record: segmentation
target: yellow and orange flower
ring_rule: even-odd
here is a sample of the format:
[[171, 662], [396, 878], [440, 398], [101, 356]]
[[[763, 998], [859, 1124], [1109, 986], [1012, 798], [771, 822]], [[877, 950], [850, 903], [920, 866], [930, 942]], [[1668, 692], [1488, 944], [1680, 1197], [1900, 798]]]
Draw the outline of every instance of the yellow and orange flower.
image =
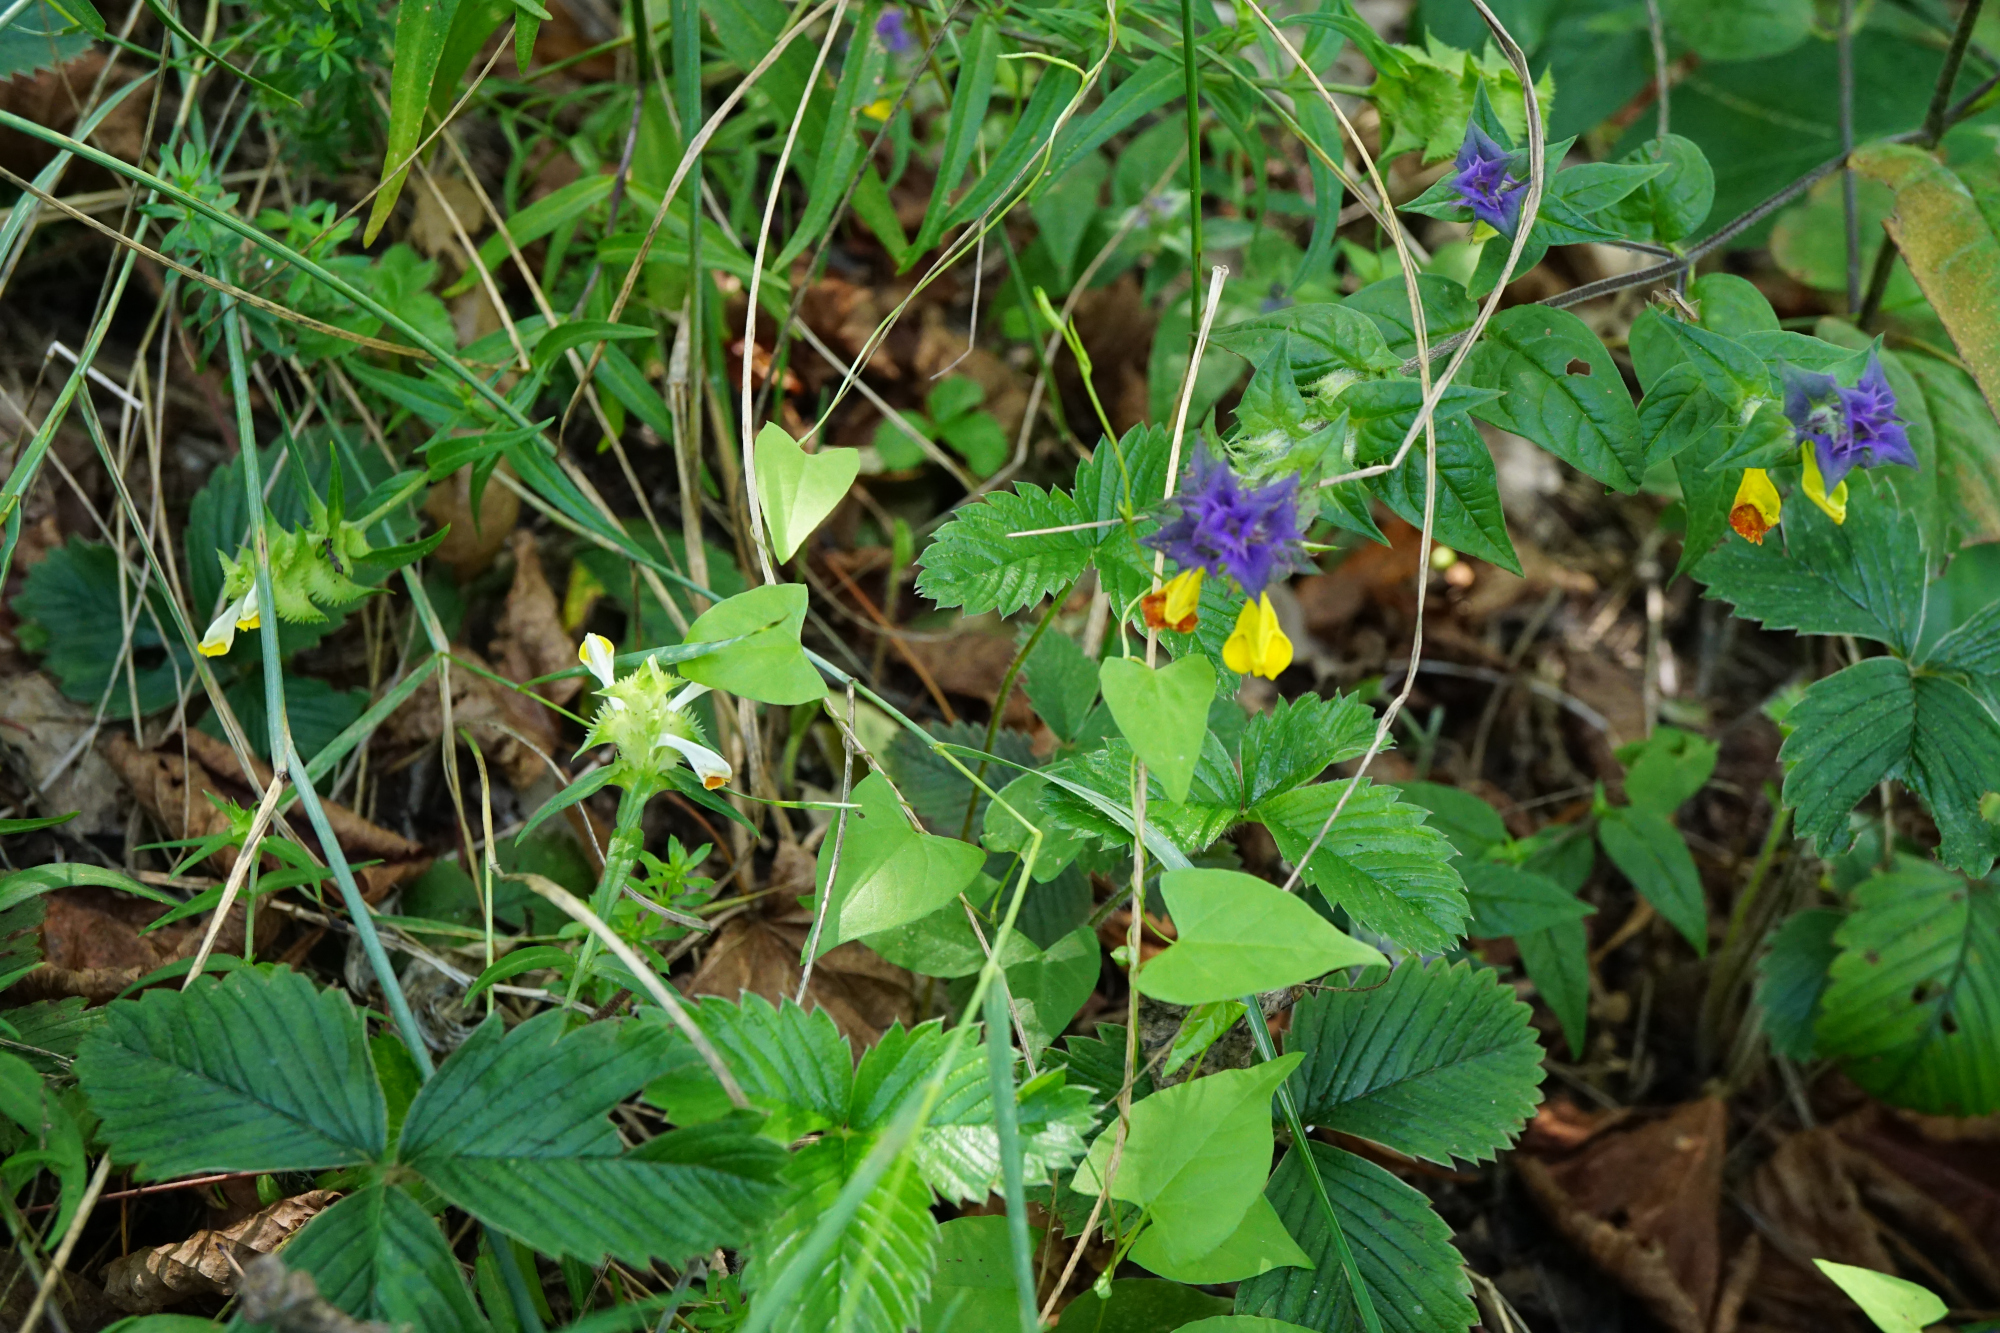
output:
[[1751, 544], [1760, 544], [1769, 531], [1780, 524], [1781, 499], [1767, 472], [1760, 468], [1747, 468], [1744, 473], [1729, 514], [1730, 527]]

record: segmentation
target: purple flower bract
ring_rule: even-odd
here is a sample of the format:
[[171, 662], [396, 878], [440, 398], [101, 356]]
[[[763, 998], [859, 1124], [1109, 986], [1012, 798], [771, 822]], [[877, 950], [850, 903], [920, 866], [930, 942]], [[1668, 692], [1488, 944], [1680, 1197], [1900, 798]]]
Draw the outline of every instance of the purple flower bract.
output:
[[1456, 171], [1450, 186], [1476, 218], [1503, 233], [1511, 233], [1519, 221], [1521, 203], [1520, 192], [1526, 183], [1510, 174], [1507, 151], [1475, 124], [1468, 124], [1466, 136], [1455, 160]]
[[891, 8], [885, 10], [878, 19], [874, 30], [888, 52], [895, 55], [904, 55], [913, 48], [913, 40], [908, 30], [903, 13], [899, 9]]
[[1198, 445], [1188, 476], [1177, 497], [1180, 514], [1146, 539], [1145, 544], [1166, 554], [1184, 570], [1200, 566], [1211, 575], [1229, 575], [1253, 598], [1259, 595], [1275, 573], [1298, 568], [1303, 562], [1298, 514], [1297, 476], [1287, 476], [1264, 487], [1244, 487], [1229, 467]]
[[1897, 411], [1896, 399], [1877, 356], [1871, 354], [1866, 369], [1853, 389], [1841, 387], [1830, 374], [1787, 369], [1785, 412], [1801, 439], [1814, 442], [1816, 459], [1828, 490], [1838, 485], [1851, 469], [1893, 463], [1915, 469], [1919, 463]]

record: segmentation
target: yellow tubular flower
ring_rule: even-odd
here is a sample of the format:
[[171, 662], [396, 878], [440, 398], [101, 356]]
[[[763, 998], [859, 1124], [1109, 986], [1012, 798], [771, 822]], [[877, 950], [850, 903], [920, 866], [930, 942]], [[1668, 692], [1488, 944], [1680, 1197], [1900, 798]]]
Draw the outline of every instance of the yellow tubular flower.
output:
[[1752, 544], [1760, 544], [1768, 531], [1780, 524], [1781, 500], [1766, 471], [1759, 468], [1749, 468], [1744, 471], [1729, 514], [1729, 523], [1733, 530]]
[[1180, 633], [1191, 633], [1198, 623], [1198, 605], [1204, 570], [1200, 567], [1194, 567], [1183, 572], [1168, 582], [1159, 590], [1142, 597], [1141, 604], [1146, 625], [1152, 629], [1170, 629]]
[[235, 623], [236, 629], [246, 631], [259, 628], [260, 620], [258, 594], [254, 582], [234, 609], [237, 613]]
[[1263, 594], [1255, 601], [1246, 603], [1239, 616], [1234, 630], [1223, 648], [1225, 666], [1241, 674], [1256, 675], [1275, 680], [1293, 661], [1293, 646], [1280, 627], [1276, 613], [1268, 594]]
[[1844, 479], [1829, 493], [1826, 489], [1823, 476], [1817, 463], [1814, 444], [1808, 440], [1802, 447], [1802, 462], [1803, 466], [1802, 489], [1810, 500], [1837, 524], [1844, 524], [1847, 509], [1848, 490]]

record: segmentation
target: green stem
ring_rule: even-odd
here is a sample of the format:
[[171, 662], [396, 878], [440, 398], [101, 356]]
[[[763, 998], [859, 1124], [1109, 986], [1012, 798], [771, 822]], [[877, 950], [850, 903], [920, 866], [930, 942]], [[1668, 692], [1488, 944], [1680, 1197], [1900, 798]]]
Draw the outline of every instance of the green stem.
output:
[[1023, 1158], [1015, 1094], [1009, 1007], [1004, 974], [987, 991], [984, 1007], [989, 1071], [1003, 1181], [1003, 1190], [1022, 1333], [1037, 1333], [1040, 1327], [1032, 1260], [1033, 1250], [1027, 1225]]
[[[983, 749], [991, 753], [996, 743], [1006, 704], [1011, 695], [1015, 681], [1026, 660], [1040, 641], [1075, 586], [1074, 582], [1053, 598], [1031, 634], [1018, 650], [1002, 678], [987, 729]], [[980, 793], [976, 784], [969, 799], [960, 838], [971, 842]], [[989, 765], [982, 759], [976, 777], [983, 782]]]
[[430, 1078], [433, 1068], [428, 1048], [374, 926], [370, 908], [356, 882], [346, 856], [318, 798], [308, 767], [296, 749], [289, 728], [283, 689], [282, 657], [278, 640], [277, 602], [273, 592], [257, 443], [251, 412], [242, 323], [234, 299], [224, 298], [225, 338], [246, 489], [255, 510], [251, 527], [256, 561], [255, 578], [261, 612], [259, 626], [271, 757], [277, 781], [288, 779], [321, 844], [321, 851], [335, 878], [353, 927], [380, 986], [391, 1015], [423, 1080]]
[[1190, 350], [1192, 354], [1201, 319], [1202, 286], [1201, 279], [1203, 253], [1200, 112], [1199, 97], [1200, 80], [1197, 68], [1198, 55], [1194, 33], [1193, 0], [1181, 0], [1181, 32], [1187, 126], [1190, 187]]
[[[643, 813], [646, 805], [659, 788], [655, 782], [640, 777], [622, 791], [614, 827], [607, 847], [603, 871], [592, 901], [592, 910], [608, 923], [620, 892], [644, 844]], [[596, 937], [590, 934], [585, 939], [575, 970], [570, 979], [567, 999], [573, 1003], [598, 949]]]
[[545, 1333], [545, 1327], [536, 1308], [509, 1238], [502, 1232], [489, 1224], [485, 1226], [486, 1237], [522, 1333]]
[[[1380, 1319], [1339, 1220], [1288, 1084], [1280, 1084], [1276, 1096], [1293, 1140], [1293, 1150], [1298, 1153], [1312, 1182], [1350, 1290], [1368, 1333], [1383, 1333]], [[1244, 1002], [1252, 1019], [1248, 1026], [1261, 1059], [1267, 1061], [1277, 1059], [1277, 1053], [1258, 997], [1253, 994], [1245, 997]]]

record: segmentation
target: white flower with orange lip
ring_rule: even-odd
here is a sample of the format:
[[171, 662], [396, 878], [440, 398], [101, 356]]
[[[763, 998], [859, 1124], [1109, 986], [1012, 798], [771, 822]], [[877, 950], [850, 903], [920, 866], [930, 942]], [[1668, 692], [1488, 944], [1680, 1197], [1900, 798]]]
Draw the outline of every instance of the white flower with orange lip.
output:
[[661, 775], [684, 761], [708, 790], [720, 789], [734, 777], [727, 760], [702, 742], [699, 725], [689, 707], [709, 686], [681, 681], [650, 658], [623, 679], [616, 677], [614, 646], [600, 635], [587, 635], [579, 651], [579, 658], [599, 682], [603, 703], [593, 721], [585, 747], [609, 742], [618, 748], [621, 763], [631, 766], [635, 775]]
[[201, 655], [213, 657], [225, 655], [231, 650], [236, 632], [257, 629], [260, 624], [260, 609], [256, 586], [253, 581], [244, 594], [227, 605], [209, 626], [198, 646]]

